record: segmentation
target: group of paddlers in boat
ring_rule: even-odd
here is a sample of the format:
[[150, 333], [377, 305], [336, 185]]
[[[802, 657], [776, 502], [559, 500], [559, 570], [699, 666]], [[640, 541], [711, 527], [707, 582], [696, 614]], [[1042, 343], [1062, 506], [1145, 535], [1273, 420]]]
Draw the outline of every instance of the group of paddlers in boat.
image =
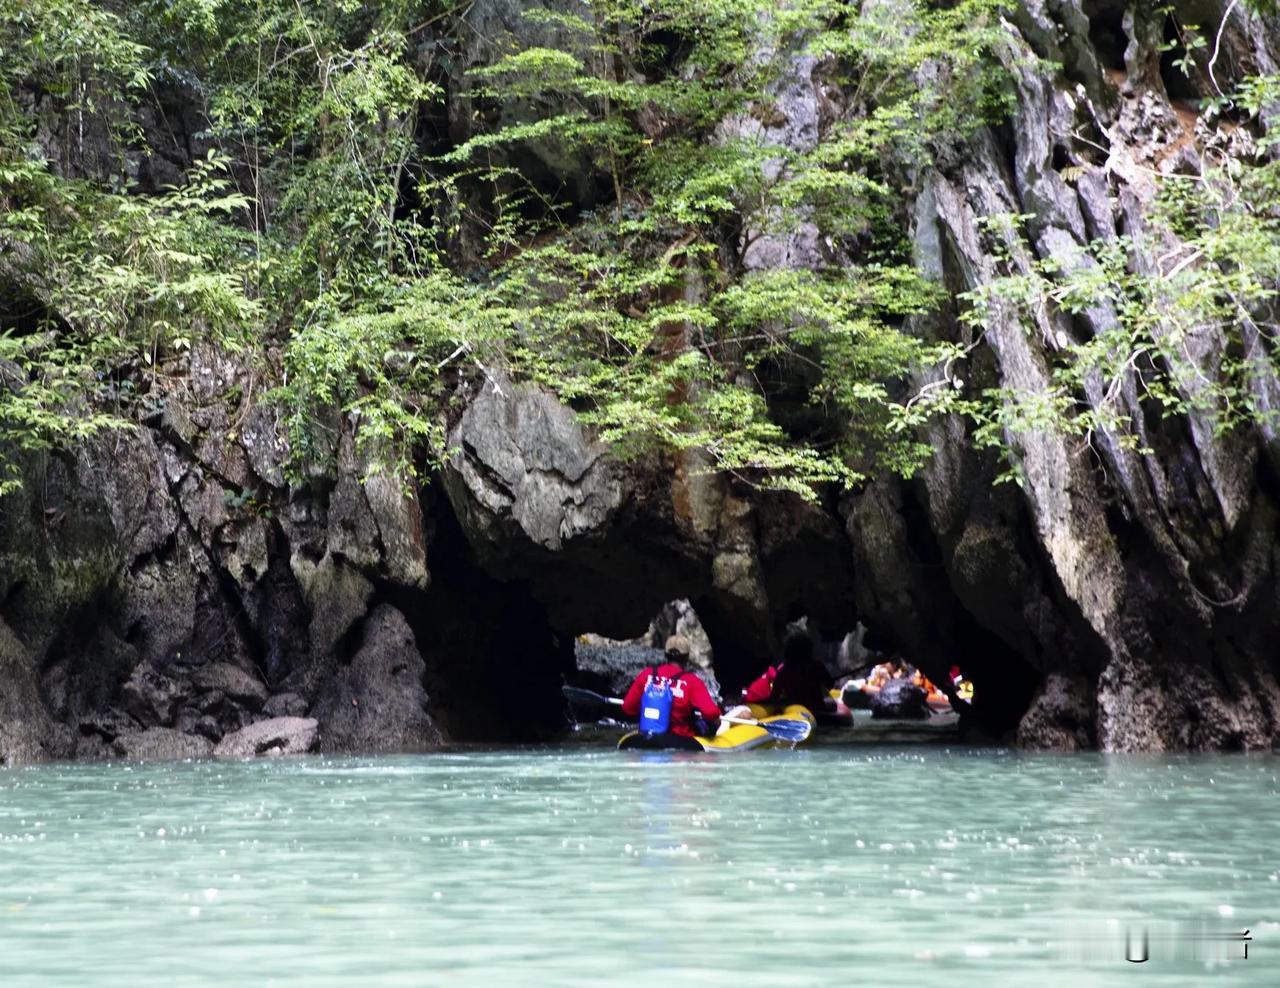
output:
[[804, 741], [814, 725], [814, 710], [824, 710], [831, 701], [827, 671], [815, 660], [809, 637], [794, 633], [784, 641], [783, 662], [769, 668], [743, 691], [742, 702], [723, 712], [697, 674], [690, 667], [690, 644], [682, 635], [672, 635], [665, 644], [663, 663], [641, 669], [632, 682], [621, 704], [623, 716], [638, 718], [638, 730], [623, 737], [619, 747], [706, 750]]
[[[784, 639], [782, 661], [770, 666], [742, 691], [740, 701], [723, 710], [691, 666], [691, 643], [679, 634], [667, 638], [662, 661], [639, 671], [621, 700], [591, 696], [600, 701], [620, 706], [622, 716], [637, 720], [638, 728], [621, 737], [619, 748], [707, 751], [737, 750], [765, 746], [792, 746], [806, 740], [816, 723], [852, 724], [850, 705], [863, 706], [853, 694], [871, 694], [881, 689], [888, 680], [909, 677], [934, 704], [949, 704], [948, 698], [917, 671], [902, 662], [886, 662], [874, 667], [865, 679], [849, 679], [835, 690], [828, 670], [815, 658], [810, 636], [795, 629]], [[588, 691], [566, 689], [567, 693], [584, 694]], [[960, 688], [959, 671], [955, 669], [956, 687]]]

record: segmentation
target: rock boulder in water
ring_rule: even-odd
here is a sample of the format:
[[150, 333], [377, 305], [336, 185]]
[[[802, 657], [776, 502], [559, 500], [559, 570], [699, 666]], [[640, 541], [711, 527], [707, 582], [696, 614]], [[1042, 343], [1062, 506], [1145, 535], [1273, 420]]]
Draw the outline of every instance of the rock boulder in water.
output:
[[427, 712], [428, 697], [423, 684], [425, 663], [416, 646], [414, 635], [402, 613], [388, 604], [378, 605], [364, 628], [363, 643], [349, 665], [338, 671], [312, 710], [321, 726], [318, 748], [322, 752], [398, 750], [421, 750], [438, 746], [442, 736]]
[[877, 692], [871, 694], [870, 706], [873, 719], [925, 719], [931, 715], [927, 704], [925, 690], [907, 679], [891, 679]]
[[124, 710], [143, 726], [166, 726], [172, 723], [178, 706], [182, 698], [182, 684], [145, 662], [137, 666], [121, 691]]
[[242, 758], [304, 753], [311, 750], [315, 743], [319, 724], [314, 718], [279, 717], [257, 722], [224, 737], [212, 753], [217, 757]]
[[0, 766], [38, 760], [49, 757], [65, 757], [74, 751], [74, 741], [65, 730], [59, 731], [41, 701], [31, 657], [0, 617]]
[[170, 728], [154, 727], [143, 731], [121, 734], [109, 745], [118, 757], [133, 760], [176, 760], [208, 756], [212, 751], [214, 746], [207, 738], [184, 733]]
[[681, 635], [691, 644], [690, 660], [693, 667], [709, 674], [713, 667], [713, 652], [710, 640], [689, 600], [679, 599], [664, 605], [649, 627], [644, 643], [660, 649], [671, 635]]

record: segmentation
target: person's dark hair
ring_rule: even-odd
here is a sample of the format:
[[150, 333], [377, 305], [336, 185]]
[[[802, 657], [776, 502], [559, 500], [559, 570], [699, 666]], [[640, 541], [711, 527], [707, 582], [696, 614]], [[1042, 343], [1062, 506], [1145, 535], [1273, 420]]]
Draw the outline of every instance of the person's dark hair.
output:
[[807, 634], [796, 629], [788, 630], [784, 638], [783, 647], [783, 662], [800, 664], [812, 660], [814, 651], [812, 641]]

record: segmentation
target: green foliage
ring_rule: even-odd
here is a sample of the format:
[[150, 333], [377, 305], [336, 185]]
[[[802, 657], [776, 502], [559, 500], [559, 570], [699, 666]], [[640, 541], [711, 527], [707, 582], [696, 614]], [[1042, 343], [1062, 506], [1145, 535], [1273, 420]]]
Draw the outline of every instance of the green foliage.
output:
[[[428, 395], [434, 382], [397, 360], [389, 377], [381, 356], [397, 337], [435, 362], [461, 351], [480, 371], [536, 381], [561, 393], [623, 454], [657, 447], [700, 451], [705, 461], [750, 483], [814, 496], [820, 484], [852, 482], [874, 468], [912, 472], [927, 452], [907, 427], [917, 414], [906, 406], [910, 373], [947, 355], [901, 332], [904, 320], [935, 303], [937, 294], [905, 262], [894, 191], [876, 176], [885, 153], [926, 153], [934, 139], [999, 111], [1000, 70], [989, 54], [998, 37], [996, 2], [967, 2], [945, 11], [912, 4], [907, 41], [881, 25], [865, 28], [854, 5], [818, 0], [775, 11], [745, 0], [692, 4], [684, 0], [592, 0], [580, 16], [534, 9], [528, 19], [552, 31], [556, 45], [516, 43], [472, 76], [475, 103], [517, 107], [432, 161], [422, 192], [442, 204], [441, 234], [455, 237], [466, 223], [480, 229], [481, 268], [427, 299], [416, 289], [388, 313], [304, 329], [296, 339], [295, 444], [303, 448], [308, 402], [341, 400], [384, 450], [434, 433], [404, 416], [410, 395]], [[785, 146], [769, 132], [783, 71], [803, 49], [819, 55], [842, 78], [855, 79], [869, 117], [804, 149]], [[587, 161], [613, 189], [612, 202], [577, 218], [546, 192], [522, 162], [536, 148], [552, 148], [549, 158]], [[801, 366], [809, 380], [804, 397], [840, 434], [821, 448], [786, 432], [773, 415], [774, 394], [761, 367]], [[869, 256], [815, 271], [760, 271], [749, 261], [752, 248], [802, 231], [811, 223], [834, 250]], [[981, 108], [960, 113], [954, 100], [924, 96], [915, 76], [927, 62]], [[361, 355], [358, 364], [316, 362], [315, 351]], [[466, 209], [477, 188], [492, 189], [483, 213]], [[449, 332], [426, 331], [438, 315]]]
[[388, 0], [375, 4], [240, 0], [195, 0], [175, 5], [166, 0], [151, 0], [132, 9], [139, 30], [167, 60], [192, 65], [210, 91], [208, 136], [237, 158], [256, 206], [251, 218], [263, 267], [259, 288], [276, 325], [302, 324], [322, 312], [339, 311], [391, 289], [388, 274], [419, 269], [423, 232], [396, 216], [405, 176], [417, 152], [413, 137], [421, 107], [439, 97], [440, 85], [424, 76], [414, 57], [414, 34], [436, 9], [432, 2]]
[[[147, 88], [153, 77], [147, 62], [147, 49], [129, 36], [121, 17], [85, 0], [0, 0], [0, 23], [4, 30], [4, 45], [0, 47], [0, 77], [4, 80], [7, 98], [13, 99], [12, 86], [19, 78], [38, 85], [45, 92], [64, 99], [83, 101], [80, 108], [92, 111], [94, 94], [115, 98], [121, 93], [137, 93]], [[11, 105], [5, 109], [12, 114], [15, 108]]]
[[[899, 190], [884, 178], [889, 162], [926, 159], [1009, 106], [999, 0], [887, 5], [808, 0], [772, 7], [747, 0], [587, 0], [579, 4], [528, 4], [520, 31], [491, 41], [486, 63], [462, 72], [469, 5], [420, 0], [144, 0], [129, 5], [72, 0], [0, 0], [0, 181], [7, 280], [47, 314], [38, 330], [4, 335], [0, 443], [35, 446], [76, 442], [158, 400], [150, 387], [197, 340], [245, 350], [247, 360], [281, 349], [278, 386], [297, 469], [323, 465], [334, 449], [335, 411], [349, 418], [371, 468], [411, 471], [440, 457], [451, 401], [484, 381], [524, 380], [557, 390], [623, 454], [656, 448], [696, 451], [698, 461], [754, 484], [815, 496], [821, 484], [848, 483], [881, 468], [910, 474], [928, 451], [913, 437], [929, 406], [915, 391], [926, 368], [956, 356], [903, 330], [939, 298], [910, 266]], [[144, 195], [127, 187], [126, 151], [144, 144], [131, 107], [169, 86], [201, 94], [205, 128], [196, 138], [217, 148], [175, 189]], [[30, 100], [50, 100], [68, 133], [94, 121], [115, 131], [122, 167], [96, 181], [70, 181], [37, 156]], [[784, 143], [786, 72], [801, 54], [852, 109], [814, 139]], [[772, 270], [757, 257], [796, 236], [811, 244], [812, 270]], [[454, 134], [441, 134], [446, 79]]]
[[[0, 3], [4, 40], [0, 47], [0, 245], [5, 255], [0, 274], [25, 308], [38, 314], [33, 326], [0, 328], [0, 446], [13, 451], [73, 446], [104, 428], [126, 426], [143, 393], [132, 373], [188, 348], [198, 338], [238, 348], [261, 313], [248, 293], [243, 236], [228, 220], [244, 212], [249, 200], [233, 188], [227, 176], [229, 158], [213, 153], [195, 165], [185, 185], [151, 196], [125, 195], [94, 182], [61, 178], [31, 153], [32, 120], [20, 110], [23, 99], [50, 99], [72, 129], [94, 120], [105, 122], [120, 142], [134, 132], [123, 109], [153, 81], [145, 48], [129, 38], [119, 16], [78, 0]], [[0, 463], [0, 494], [17, 483], [15, 461]]]
[[[1052, 428], [1141, 445], [1132, 396], [1145, 416], [1190, 416], [1218, 431], [1273, 418], [1259, 383], [1275, 373], [1276, 293], [1280, 284], [1280, 168], [1266, 156], [1278, 138], [1259, 123], [1280, 97], [1280, 79], [1250, 78], [1218, 108], [1249, 117], [1258, 155], [1210, 160], [1198, 178], [1167, 176], [1147, 230], [1028, 266], [1015, 261], [1024, 217], [989, 217], [992, 250], [1007, 250], [1006, 275], [965, 299], [975, 328], [1013, 316], [1037, 326], [1046, 312], [1065, 330], [1046, 340], [1051, 384], [1042, 393], [964, 392], [949, 370], [969, 352], [907, 332], [944, 294], [914, 271], [904, 230], [901, 166], [941, 157], [1012, 106], [1005, 4], [999, 0], [886, 4], [804, 0], [771, 7], [754, 0], [604, 0], [524, 5], [522, 23], [508, 36], [472, 38], [469, 5], [437, 0], [140, 0], [0, 0], [0, 277], [7, 321], [0, 326], [0, 446], [14, 451], [69, 446], [155, 410], [190, 346], [207, 342], [262, 364], [275, 381], [297, 471], [327, 466], [344, 415], [370, 468], [412, 473], [439, 460], [452, 407], [484, 383], [531, 382], [558, 392], [623, 456], [663, 448], [756, 485], [805, 495], [886, 469], [909, 475], [928, 455], [920, 427], [944, 411], [969, 415], [977, 443], [1008, 450], [1010, 435]], [[199, 94], [204, 120], [195, 140], [210, 146], [176, 189], [129, 188], [129, 160], [147, 143], [138, 109], [168, 87]], [[788, 74], [796, 60], [842, 108], [816, 133], [786, 141]], [[50, 133], [108, 142], [115, 161], [91, 179], [73, 179], [40, 155]], [[1178, 23], [1183, 71], [1205, 55], [1214, 32]], [[809, 246], [800, 270], [761, 258], [798, 242]], [[17, 481], [13, 461], [0, 471], [0, 492]], [[1274, 15], [1274, 3], [1253, 0], [1250, 10]], [[1075, 336], [1083, 316], [1099, 331]]]
[[960, 141], [982, 124], [1002, 117], [1012, 108], [1013, 92], [1000, 60], [1011, 56], [1002, 16], [1010, 6], [1003, 0], [963, 0], [954, 4], [877, 4], [854, 16], [842, 0], [816, 0], [807, 7], [811, 23], [829, 26], [809, 39], [805, 48], [820, 58], [836, 59], [835, 76], [847, 90], [850, 103], [861, 111], [842, 123], [843, 142], [829, 141], [827, 155], [856, 153], [862, 157], [892, 149], [900, 155], [928, 159], [936, 140]]
[[[225, 159], [212, 155], [194, 169], [188, 184], [157, 196], [128, 196], [103, 192], [87, 183], [57, 180], [38, 162], [0, 159], [0, 238], [8, 252], [7, 277], [20, 281], [35, 307], [46, 314], [34, 331], [19, 335], [13, 328], [0, 331], [0, 364], [7, 378], [0, 390], [0, 445], [26, 449], [73, 445], [102, 428], [123, 425], [139, 388], [129, 377], [132, 368], [153, 369], [162, 358], [188, 349], [198, 337], [235, 350], [246, 343], [246, 332], [259, 318], [259, 304], [245, 294], [246, 265], [238, 250], [240, 236], [221, 219], [245, 208], [248, 200], [228, 187]], [[12, 463], [0, 473], [0, 493], [15, 481]]]

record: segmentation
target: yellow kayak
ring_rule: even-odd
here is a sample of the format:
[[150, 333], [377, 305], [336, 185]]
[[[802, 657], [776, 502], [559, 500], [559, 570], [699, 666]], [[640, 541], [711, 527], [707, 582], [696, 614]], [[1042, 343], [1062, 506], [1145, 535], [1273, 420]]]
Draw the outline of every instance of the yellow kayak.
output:
[[[779, 712], [769, 712], [767, 708], [751, 705], [752, 716], [760, 719], [760, 724], [733, 723], [714, 737], [698, 737], [694, 739], [704, 751], [715, 752], [745, 751], [758, 748], [791, 747], [803, 742], [808, 732], [804, 730], [795, 730], [799, 722], [806, 722], [811, 729], [816, 719], [808, 709], [800, 705], [791, 705]], [[636, 730], [624, 735], [617, 744], [620, 749], [652, 750], [664, 748], [661, 737], [647, 737]], [[775, 736], [766, 725], [773, 723], [779, 733], [784, 733], [781, 729], [786, 726], [786, 739]], [[795, 740], [788, 739], [803, 734]]]
[[[824, 709], [815, 712], [815, 721], [817, 726], [823, 728], [851, 728], [854, 724], [853, 712], [841, 701], [841, 691], [832, 689], [827, 693], [835, 702], [835, 709]], [[754, 703], [748, 704], [754, 715], [759, 718], [774, 715], [785, 715], [785, 706], [778, 704], [765, 704]]]

